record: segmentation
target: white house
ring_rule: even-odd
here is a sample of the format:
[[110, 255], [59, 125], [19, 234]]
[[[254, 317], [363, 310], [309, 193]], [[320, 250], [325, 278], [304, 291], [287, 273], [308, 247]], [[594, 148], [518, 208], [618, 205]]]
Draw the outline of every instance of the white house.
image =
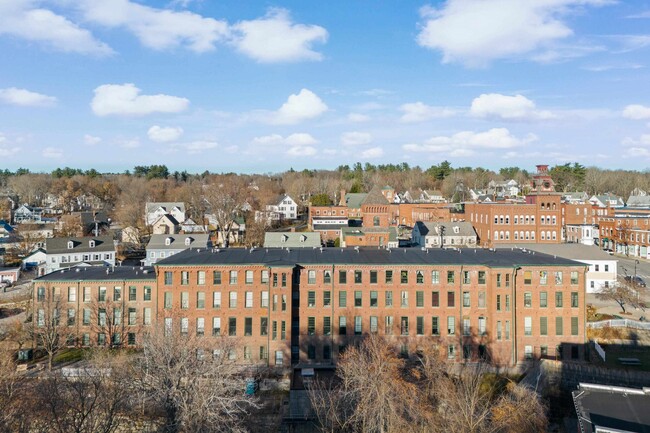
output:
[[150, 266], [158, 261], [190, 248], [198, 248], [203, 249], [211, 247], [210, 239], [208, 234], [193, 233], [195, 234], [156, 234], [152, 235], [149, 242], [146, 247], [146, 257], [144, 261], [144, 266]]
[[611, 194], [605, 194], [601, 195], [595, 195], [590, 198], [589, 202], [602, 208], [611, 207], [620, 207], [625, 205], [624, 201], [619, 197], [615, 195]]
[[450, 247], [476, 247], [477, 243], [477, 235], [475, 230], [470, 222], [427, 222], [417, 221], [412, 230], [411, 245], [416, 246], [431, 248]]
[[155, 222], [162, 216], [166, 214], [169, 214], [175, 218], [175, 220], [180, 222], [186, 220], [186, 215], [185, 204], [182, 202], [147, 202], [145, 208], [145, 221], [147, 225], [151, 225]]
[[266, 206], [265, 210], [268, 212], [281, 214], [283, 219], [289, 220], [293, 220], [297, 219], [298, 206], [296, 202], [288, 195], [285, 194], [278, 197], [276, 201], [272, 204]]
[[101, 236], [97, 237], [79, 237], [51, 238], [46, 240], [46, 251], [47, 257], [45, 267], [45, 273], [49, 273], [57, 270], [61, 268], [66, 268], [81, 264], [96, 266], [114, 266], [116, 257], [116, 247], [111, 236]]
[[14, 211], [13, 217], [15, 223], [38, 223], [42, 221], [42, 208], [33, 207], [26, 204], [24, 204]]
[[489, 195], [493, 195], [501, 197], [513, 197], [518, 195], [520, 191], [519, 184], [515, 180], [511, 179], [506, 181], [497, 181], [493, 180], [489, 182], [487, 192]]
[[21, 260], [21, 268], [24, 270], [28, 270], [36, 268], [42, 269], [44, 273], [44, 265], [47, 260], [47, 255], [44, 249], [39, 248], [28, 255]]
[[577, 243], [585, 245], [594, 245], [598, 244], [599, 235], [599, 231], [598, 227], [592, 224], [566, 224], [566, 242], [571, 243]]

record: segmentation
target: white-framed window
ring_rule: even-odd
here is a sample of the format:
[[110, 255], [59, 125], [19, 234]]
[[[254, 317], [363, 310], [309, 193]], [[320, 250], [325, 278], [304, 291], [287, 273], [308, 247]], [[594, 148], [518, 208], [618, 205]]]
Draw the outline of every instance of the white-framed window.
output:
[[252, 308], [253, 306], [253, 293], [252, 291], [248, 291], [246, 292], [245, 293], [245, 308]]

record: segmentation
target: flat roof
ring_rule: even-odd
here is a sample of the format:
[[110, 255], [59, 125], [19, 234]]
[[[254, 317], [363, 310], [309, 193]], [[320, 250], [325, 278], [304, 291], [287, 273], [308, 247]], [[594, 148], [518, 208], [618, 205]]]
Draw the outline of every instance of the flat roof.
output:
[[105, 266], [79, 266], [55, 271], [34, 279], [33, 282], [44, 281], [110, 281], [133, 280], [154, 281], [156, 278], [154, 267], [124, 266], [109, 267]]
[[616, 260], [616, 258], [601, 250], [596, 246], [590, 246], [576, 243], [554, 244], [500, 244], [507, 248], [521, 248], [551, 255], [555, 255], [569, 259], [576, 260]]
[[242, 248], [214, 249], [189, 249], [157, 262], [155, 266], [212, 265], [232, 265], [261, 264], [271, 266], [286, 266], [318, 264], [327, 264], [424, 265], [446, 264], [451, 265], [482, 265], [490, 267], [535, 266], [586, 266], [585, 264], [564, 258], [530, 251], [526, 252], [516, 249], [435, 249], [401, 248], [388, 249], [375, 247], [343, 248], [330, 247], [332, 248], [294, 249], [270, 248], [244, 249]]
[[592, 433], [598, 428], [607, 428], [622, 432], [650, 433], [650, 388], [641, 389], [595, 385], [581, 383], [578, 390], [572, 392], [572, 394], [583, 432]]

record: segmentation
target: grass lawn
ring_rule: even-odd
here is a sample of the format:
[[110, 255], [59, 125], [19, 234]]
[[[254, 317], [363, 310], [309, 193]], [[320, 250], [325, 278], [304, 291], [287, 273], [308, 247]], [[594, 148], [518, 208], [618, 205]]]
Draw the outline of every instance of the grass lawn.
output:
[[87, 351], [84, 349], [72, 348], [70, 349], [65, 349], [56, 354], [53, 359], [53, 363], [61, 363], [68, 362], [79, 361], [83, 359]]

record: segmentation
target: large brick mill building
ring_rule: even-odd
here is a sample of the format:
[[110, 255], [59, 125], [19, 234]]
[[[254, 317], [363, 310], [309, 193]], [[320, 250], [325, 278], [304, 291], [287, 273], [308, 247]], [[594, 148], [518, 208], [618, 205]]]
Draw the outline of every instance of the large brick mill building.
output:
[[122, 268], [58, 272], [34, 279], [35, 321], [47, 298], [57, 293], [62, 301], [59, 308], [68, 312], [69, 325], [75, 337], [71, 342], [80, 345], [106, 344], [108, 338], [87, 321], [102, 320], [83, 312], [98, 297], [121, 303], [119, 313], [126, 314], [120, 324], [126, 329], [122, 343], [137, 345], [142, 332], [153, 323], [163, 323], [183, 333], [195, 333], [205, 338], [236, 338], [241, 349], [237, 357], [245, 363], [287, 367], [292, 364], [333, 364], [345, 347], [372, 333], [383, 335], [394, 341], [403, 352], [414, 353], [426, 342], [435, 342], [446, 356], [459, 361], [485, 358], [498, 365], [512, 365], [528, 359], [543, 357], [582, 359], [585, 336], [585, 264], [558, 257], [516, 249], [387, 249], [365, 248], [263, 249], [190, 249], [158, 262], [154, 272], [139, 268]]

